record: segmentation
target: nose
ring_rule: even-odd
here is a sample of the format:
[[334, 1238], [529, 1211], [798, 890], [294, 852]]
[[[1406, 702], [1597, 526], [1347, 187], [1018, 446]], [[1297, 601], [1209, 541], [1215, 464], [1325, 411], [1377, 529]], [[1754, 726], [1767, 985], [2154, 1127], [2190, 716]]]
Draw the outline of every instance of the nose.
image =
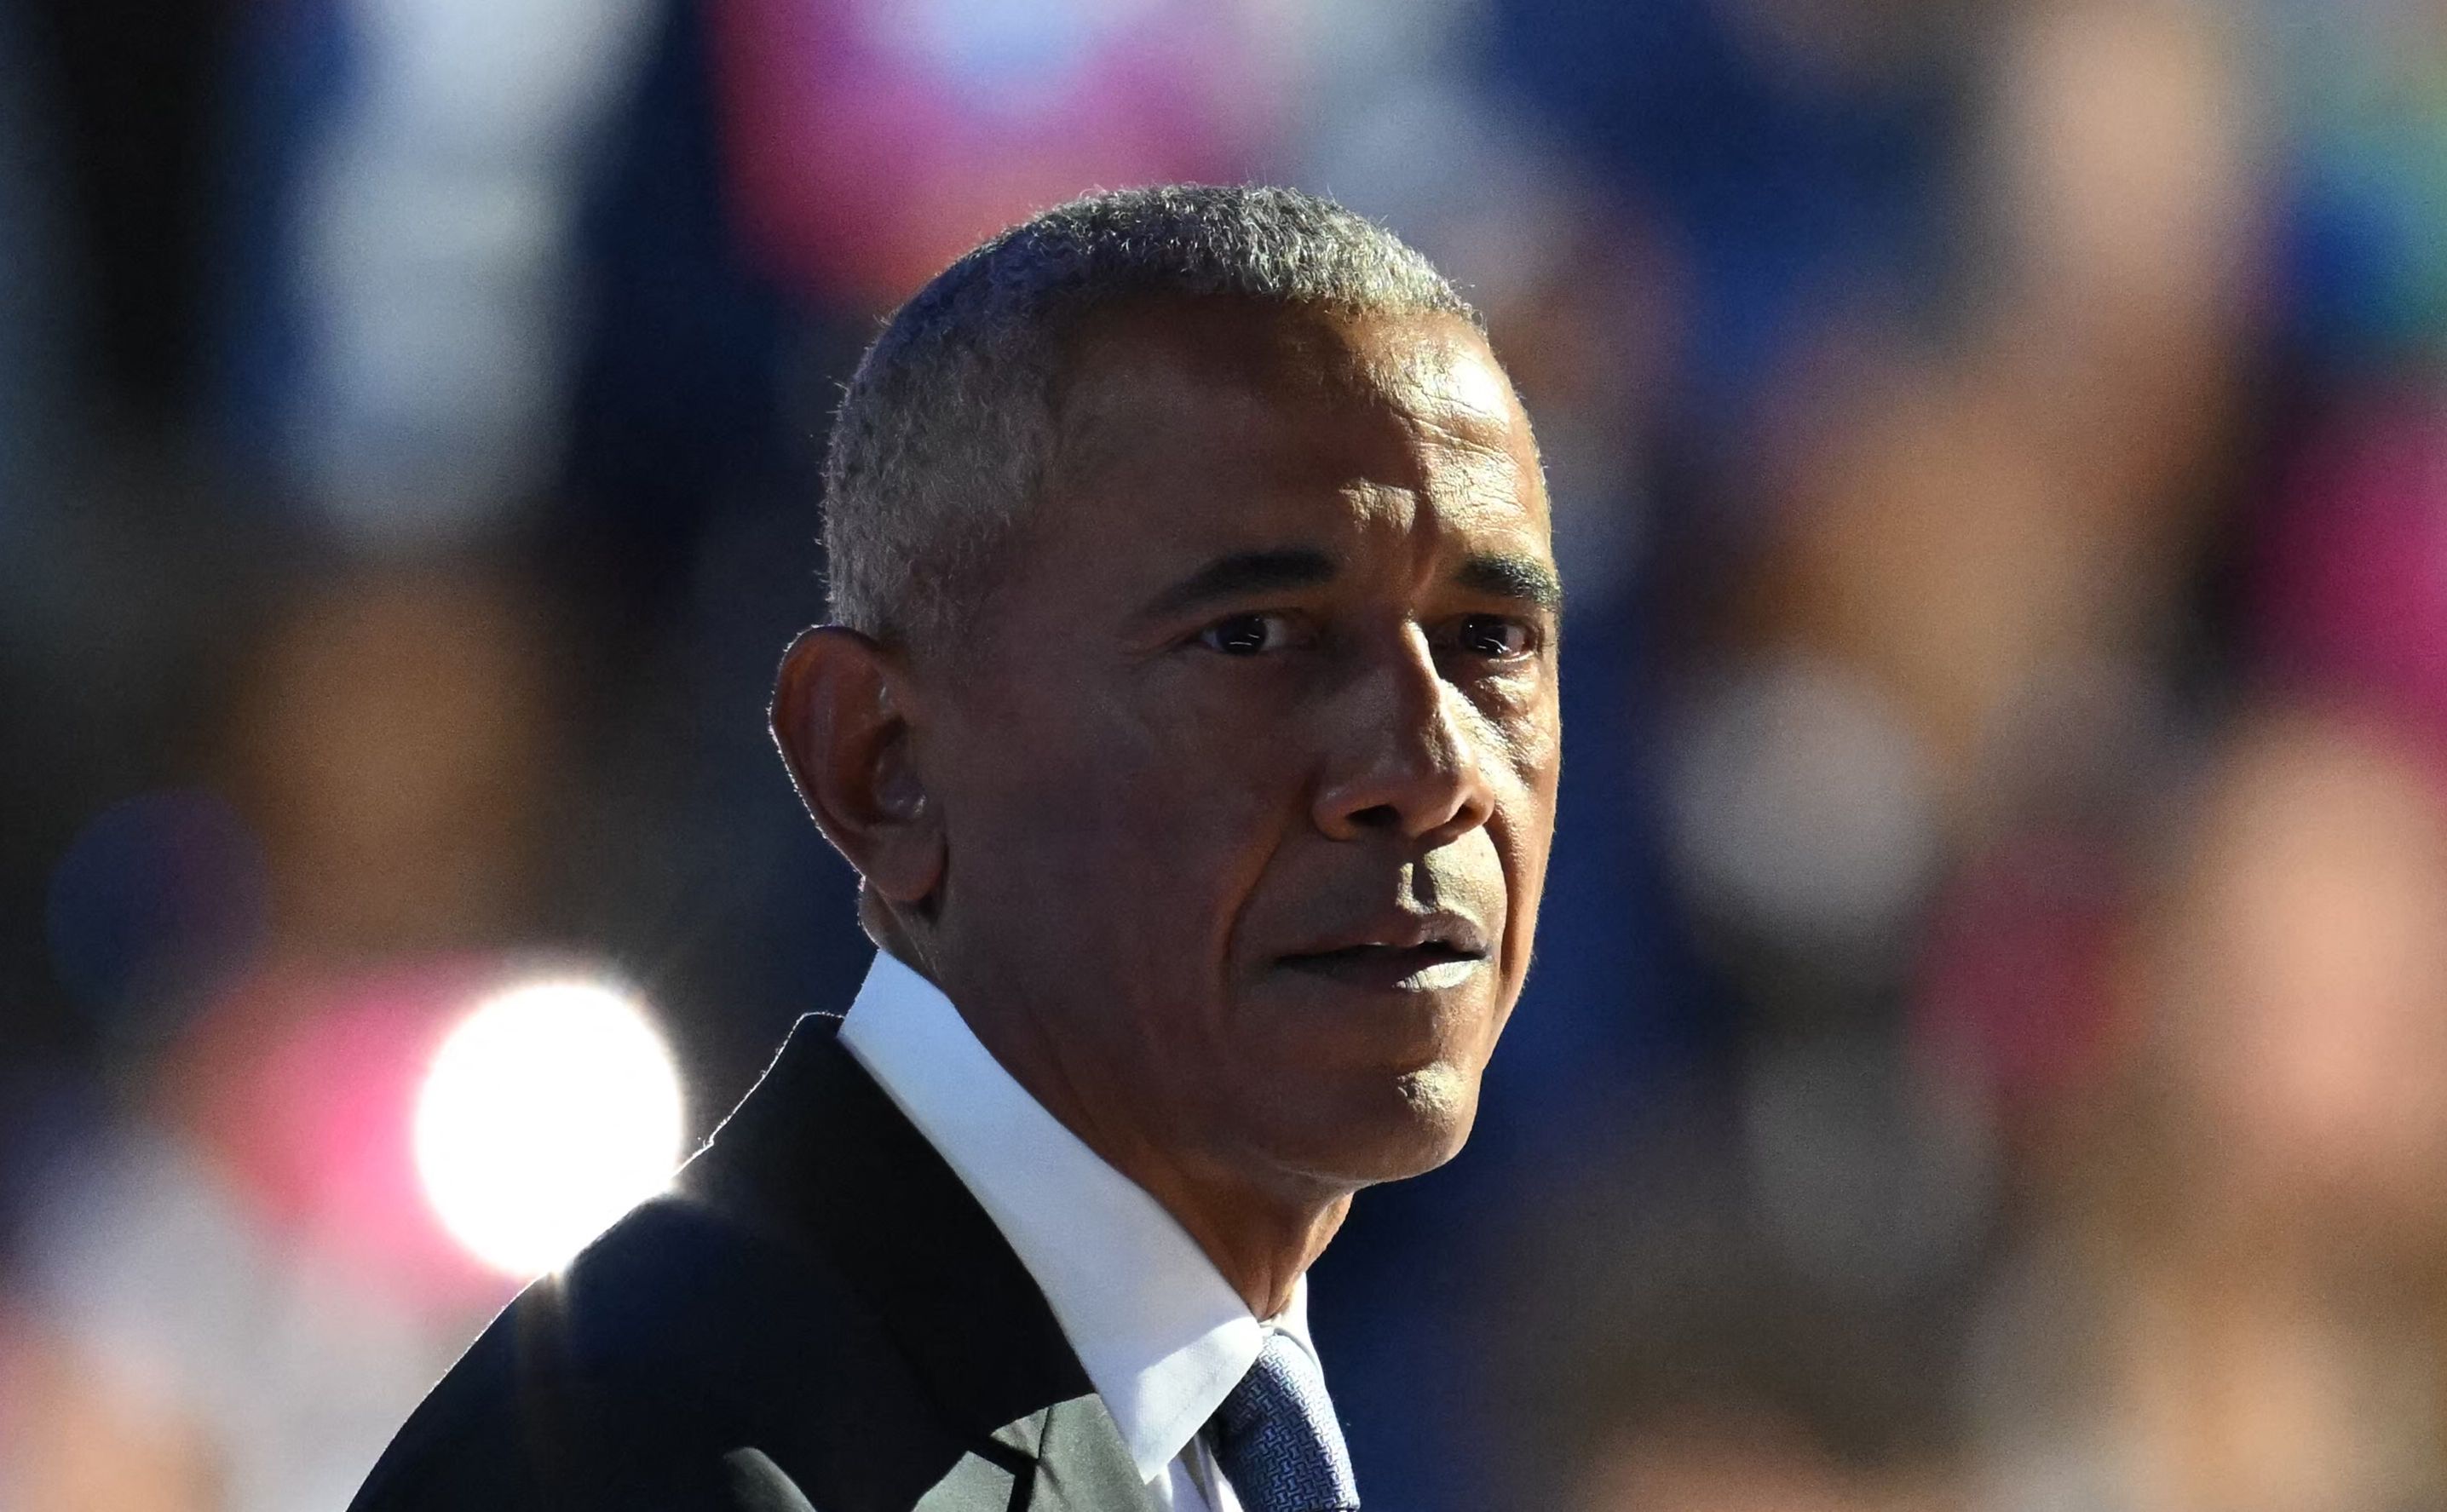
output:
[[1413, 625], [1393, 649], [1347, 684], [1344, 717], [1337, 722], [1340, 735], [1315, 797], [1314, 818], [1318, 829], [1334, 840], [1356, 840], [1373, 833], [1395, 833], [1432, 849], [1488, 822], [1495, 804], [1484, 762], [1478, 715], [1462, 691], [1442, 676], [1425, 634]]

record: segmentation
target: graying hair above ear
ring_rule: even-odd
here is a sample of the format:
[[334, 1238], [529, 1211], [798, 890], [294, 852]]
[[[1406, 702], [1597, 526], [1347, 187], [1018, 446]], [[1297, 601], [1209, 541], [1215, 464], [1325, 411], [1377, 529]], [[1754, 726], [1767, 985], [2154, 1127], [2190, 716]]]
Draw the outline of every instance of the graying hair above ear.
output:
[[932, 643], [957, 635], [1005, 536], [1037, 490], [1051, 462], [1054, 425], [1051, 396], [1065, 338], [1090, 312], [1122, 299], [1148, 295], [1227, 296], [1359, 313], [1448, 314], [1476, 323], [1477, 314], [1422, 255], [1378, 225], [1321, 197], [1281, 187], [1164, 186], [1092, 195], [1045, 211], [966, 254], [900, 308], [863, 356], [841, 404], [826, 460], [825, 524], [833, 618], [887, 643]]

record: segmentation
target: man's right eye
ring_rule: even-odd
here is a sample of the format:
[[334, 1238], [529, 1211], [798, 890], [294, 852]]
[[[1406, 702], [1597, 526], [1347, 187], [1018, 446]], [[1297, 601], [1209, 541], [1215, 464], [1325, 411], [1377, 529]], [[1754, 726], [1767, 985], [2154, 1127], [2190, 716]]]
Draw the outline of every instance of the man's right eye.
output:
[[1290, 640], [1290, 626], [1283, 614], [1252, 613], [1233, 615], [1216, 622], [1200, 632], [1199, 642], [1206, 648], [1227, 655], [1251, 656], [1283, 649]]

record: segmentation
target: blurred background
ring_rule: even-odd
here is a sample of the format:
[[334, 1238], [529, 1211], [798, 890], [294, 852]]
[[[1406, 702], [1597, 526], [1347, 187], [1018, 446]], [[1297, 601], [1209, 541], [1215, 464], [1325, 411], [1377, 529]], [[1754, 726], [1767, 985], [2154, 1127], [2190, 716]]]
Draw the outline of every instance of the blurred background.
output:
[[2447, 1504], [2447, 10], [2407, 0], [21, 0], [0, 15], [0, 1509], [311, 1509], [341, 1506], [401, 1417], [505, 1297], [658, 1176], [730, 1106], [798, 1012], [844, 1005], [866, 965], [846, 873], [802, 817], [762, 728], [769, 674], [790, 633], [820, 615], [816, 464], [836, 387], [884, 311], [982, 234], [1090, 186], [1254, 178], [1320, 188], [1403, 232], [1469, 287], [1540, 426], [1568, 583], [1565, 796], [1538, 961], [1466, 1155], [1431, 1178], [1368, 1194], [1315, 1276], [1318, 1334], [1372, 1505], [1433, 1511], [1943, 1508], [2390, 1512]]

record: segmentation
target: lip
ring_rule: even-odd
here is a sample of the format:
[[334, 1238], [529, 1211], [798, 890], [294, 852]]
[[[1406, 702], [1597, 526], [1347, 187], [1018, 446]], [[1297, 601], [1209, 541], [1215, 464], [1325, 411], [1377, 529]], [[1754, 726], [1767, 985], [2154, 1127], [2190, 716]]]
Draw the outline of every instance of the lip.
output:
[[1486, 933], [1476, 922], [1457, 914], [1395, 913], [1358, 929], [1327, 938], [1278, 957], [1280, 968], [1369, 991], [1427, 992], [1459, 987], [1486, 964], [1490, 954]]
[[1283, 957], [1280, 964], [1285, 969], [1365, 991], [1425, 992], [1460, 987], [1486, 965], [1486, 956], [1466, 954], [1433, 944], [1416, 947], [1360, 946], [1326, 953]]
[[1372, 947], [1397, 950], [1441, 948], [1454, 954], [1484, 958], [1490, 953], [1488, 932], [1470, 917], [1452, 911], [1417, 912], [1392, 910], [1351, 929], [1319, 937], [1278, 957], [1285, 963]]

